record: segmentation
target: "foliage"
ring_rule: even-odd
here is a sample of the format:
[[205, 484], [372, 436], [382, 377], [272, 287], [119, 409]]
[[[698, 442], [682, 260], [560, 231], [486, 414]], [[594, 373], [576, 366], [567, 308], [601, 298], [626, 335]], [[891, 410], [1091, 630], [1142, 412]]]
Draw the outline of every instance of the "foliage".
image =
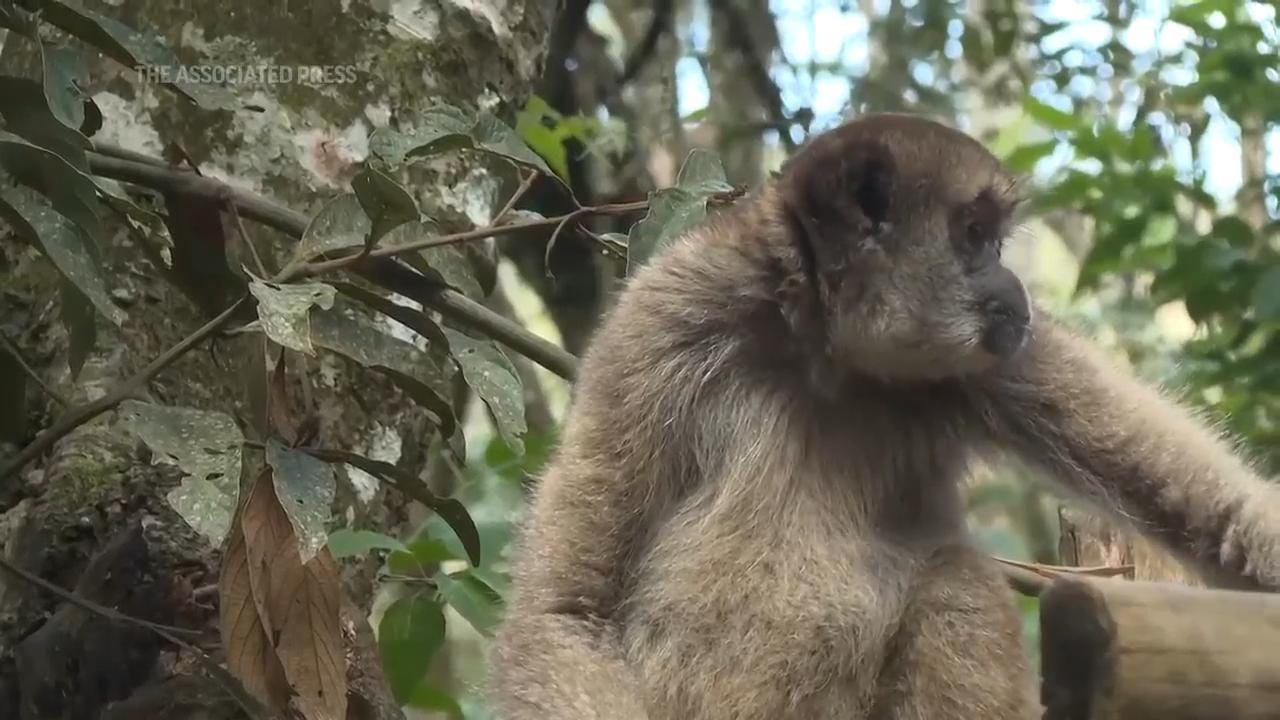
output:
[[[1052, 165], [1049, 154], [1066, 158], [1050, 170], [1038, 200], [1040, 212], [1068, 209], [1091, 219], [1093, 241], [1080, 271], [1078, 293], [1111, 293], [1121, 309], [1148, 315], [1164, 303], [1181, 303], [1200, 331], [1186, 347], [1182, 381], [1260, 453], [1273, 470], [1279, 469], [1280, 378], [1275, 360], [1280, 343], [1277, 309], [1280, 305], [1280, 224], [1274, 217], [1280, 190], [1274, 174], [1247, 179], [1233, 203], [1222, 203], [1206, 185], [1209, 168], [1220, 162], [1203, 143], [1210, 123], [1235, 123], [1245, 135], [1261, 134], [1280, 117], [1276, 91], [1280, 52], [1273, 22], [1268, 29], [1237, 3], [1201, 2], [1177, 6], [1167, 19], [1171, 30], [1185, 30], [1190, 38], [1182, 52], [1141, 59], [1145, 71], [1125, 79], [1131, 98], [1123, 115], [1076, 90], [1072, 78], [1090, 67], [1120, 72], [1139, 61], [1116, 39], [1094, 54], [1084, 53], [1086, 67], [1062, 68], [1062, 59], [1078, 47], [1069, 43], [1043, 60], [1062, 69], [1052, 76], [1054, 89], [1042, 99], [1028, 97], [1023, 104], [1027, 114], [1052, 133], [1053, 140], [1024, 147], [1015, 155], [1026, 167]], [[1190, 67], [1192, 81], [1170, 86], [1166, 79]]]

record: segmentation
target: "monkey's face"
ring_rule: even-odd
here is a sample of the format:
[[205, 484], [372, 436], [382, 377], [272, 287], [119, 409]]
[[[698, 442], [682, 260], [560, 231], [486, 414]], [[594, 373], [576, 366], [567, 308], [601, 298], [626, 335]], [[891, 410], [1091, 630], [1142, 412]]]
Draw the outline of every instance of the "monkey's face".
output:
[[1000, 261], [1015, 202], [1013, 180], [981, 145], [967, 136], [933, 122], [909, 116], [871, 114], [815, 139], [785, 168], [782, 185], [789, 230], [807, 269], [833, 361], [849, 370], [896, 381], [936, 379], [983, 371], [1018, 353], [1028, 336], [1032, 309], [1022, 282]]

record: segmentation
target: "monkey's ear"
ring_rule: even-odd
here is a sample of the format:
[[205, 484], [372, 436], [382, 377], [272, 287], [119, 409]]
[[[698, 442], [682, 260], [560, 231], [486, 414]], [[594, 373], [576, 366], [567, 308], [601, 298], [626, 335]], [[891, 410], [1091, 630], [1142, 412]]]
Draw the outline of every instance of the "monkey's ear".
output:
[[897, 173], [892, 154], [883, 143], [865, 139], [844, 140], [838, 134], [825, 136], [835, 142], [819, 145], [820, 139], [795, 157], [784, 173], [781, 189], [788, 234], [795, 246], [807, 277], [820, 298], [844, 282], [844, 274], [852, 261], [870, 248], [878, 248], [885, 237], [880, 231], [891, 215]]
[[797, 157], [790, 171], [790, 182], [785, 184], [787, 211], [794, 228], [803, 231], [811, 245], [841, 246], [874, 237], [878, 228], [890, 218], [896, 170], [892, 155], [884, 144], [871, 140], [857, 140], [833, 147], [814, 147]]

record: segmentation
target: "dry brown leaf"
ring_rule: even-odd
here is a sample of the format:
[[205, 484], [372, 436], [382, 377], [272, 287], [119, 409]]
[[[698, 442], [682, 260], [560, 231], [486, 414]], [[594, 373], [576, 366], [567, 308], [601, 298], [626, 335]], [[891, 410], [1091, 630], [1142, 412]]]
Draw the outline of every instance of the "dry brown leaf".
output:
[[284, 619], [286, 608], [272, 607], [270, 601], [270, 585], [273, 572], [286, 573], [287, 567], [272, 568], [281, 548], [293, 543], [292, 527], [275, 494], [271, 466], [264, 465], [252, 487], [240, 518], [246, 548], [248, 572], [252, 594], [268, 636], [278, 641], [279, 620]]
[[[287, 616], [280, 624], [277, 652], [294, 689], [299, 694], [294, 703], [308, 720], [341, 720], [345, 717], [347, 696], [345, 662], [340, 624], [340, 582], [338, 568], [327, 548], [322, 548], [301, 570], [280, 581], [273, 575], [273, 599], [279, 593], [289, 600]], [[291, 545], [289, 551], [296, 563], [298, 557], [296, 545]]]
[[283, 668], [264, 627], [250, 587], [247, 552], [242, 531], [238, 523], [233, 526], [222, 564], [219, 586], [220, 604], [220, 626], [228, 671], [244, 685], [245, 689], [270, 708], [286, 707], [291, 692]]
[[322, 549], [306, 565], [302, 564], [292, 527], [275, 493], [269, 466], [259, 476], [245, 505], [240, 524], [244, 539], [247, 583], [265, 635], [273, 639], [273, 653], [294, 695], [290, 704], [308, 720], [342, 720], [346, 712], [346, 673], [340, 622], [340, 580], [337, 566], [327, 549]]

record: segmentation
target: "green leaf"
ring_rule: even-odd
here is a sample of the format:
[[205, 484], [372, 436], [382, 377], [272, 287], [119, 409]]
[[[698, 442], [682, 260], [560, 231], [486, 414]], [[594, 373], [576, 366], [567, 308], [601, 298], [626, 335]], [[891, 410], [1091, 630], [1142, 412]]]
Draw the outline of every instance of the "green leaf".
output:
[[105, 317], [115, 325], [122, 325], [127, 315], [111, 300], [98, 258], [98, 251], [89, 238], [73, 223], [54, 209], [44, 197], [24, 186], [0, 188], [0, 214], [16, 229], [40, 247], [67, 280]]
[[186, 475], [181, 484], [167, 495], [169, 502], [186, 522], [216, 545], [220, 544], [228, 531], [238, 502], [241, 468], [241, 447], [244, 439], [234, 420], [226, 414], [189, 408], [157, 405], [129, 400], [119, 405], [118, 416], [122, 427], [137, 436], [158, 455], [178, 465]]
[[482, 399], [491, 414], [499, 434], [505, 443], [517, 454], [523, 454], [524, 448], [521, 438], [527, 429], [524, 413], [524, 390], [518, 374], [510, 360], [493, 341], [476, 339], [450, 328], [444, 328], [452, 354], [459, 366], [469, 387]]
[[[461, 244], [451, 244], [425, 248], [414, 252], [403, 253], [400, 257], [415, 269], [435, 281], [453, 288], [475, 299], [482, 299], [485, 294], [475, 274], [474, 265]], [[393, 247], [404, 245], [439, 233], [438, 225], [430, 221], [405, 223], [391, 231], [386, 238], [385, 247]]]
[[1080, 126], [1082, 122], [1071, 112], [1060, 110], [1031, 97], [1025, 97], [1023, 103], [1024, 111], [1039, 123], [1049, 129], [1063, 131], [1071, 130]]
[[191, 101], [210, 109], [235, 107], [231, 94], [219, 88], [194, 82], [180, 75], [181, 66], [177, 57], [171, 50], [156, 39], [127, 26], [109, 17], [65, 0], [54, 0], [41, 3], [41, 18], [78, 38], [129, 68], [156, 74], [154, 79], [170, 87]]
[[350, 464], [365, 472], [395, 484], [405, 494], [433, 510], [441, 521], [450, 528], [460, 544], [462, 551], [474, 565], [480, 565], [480, 535], [474, 522], [464, 505], [458, 500], [435, 495], [415, 475], [390, 463], [376, 460], [350, 452], [330, 449], [305, 448], [303, 451], [326, 462], [337, 462]]
[[68, 128], [78, 132], [84, 123], [85, 115], [84, 109], [85, 95], [79, 86], [83, 78], [87, 77], [87, 69], [79, 52], [69, 48], [41, 43], [41, 49], [43, 68], [43, 90], [49, 109], [58, 121]]
[[389, 570], [395, 574], [420, 577], [430, 577], [439, 564], [451, 560], [461, 559], [458, 555], [451, 551], [444, 541], [434, 538], [421, 538], [411, 542], [407, 548], [393, 553], [388, 557], [387, 564]]
[[403, 704], [408, 702], [423, 682], [433, 657], [445, 641], [445, 621], [442, 604], [425, 592], [417, 592], [409, 596], [398, 599], [387, 608], [379, 625], [378, 638], [379, 653], [386, 678], [397, 701]]
[[96, 310], [91, 302], [73, 285], [64, 278], [59, 285], [60, 295], [60, 318], [68, 335], [68, 362], [72, 380], [78, 377], [88, 356], [95, 346], [97, 337]]
[[1252, 292], [1252, 302], [1259, 320], [1275, 320], [1280, 319], [1280, 266], [1273, 266], [1263, 273], [1255, 285]]
[[529, 99], [524, 109], [517, 113], [516, 131], [525, 143], [542, 157], [561, 179], [568, 182], [569, 176], [567, 151], [564, 142], [566, 134], [562, 126], [564, 117], [539, 97], [534, 96]]
[[[97, 214], [99, 186], [83, 171], [87, 166], [82, 149], [72, 144], [85, 138], [66, 129], [45, 111], [49, 128], [56, 128], [57, 136], [46, 132], [36, 133], [41, 144], [37, 145], [7, 131], [0, 130], [0, 164], [22, 183], [36, 189], [47, 198], [54, 209], [73, 223], [92, 241], [95, 252], [105, 237]], [[0, 98], [6, 83], [0, 77]], [[5, 111], [5, 119], [8, 123], [14, 115]], [[40, 117], [30, 117], [22, 121], [37, 121]], [[78, 139], [66, 140], [70, 135]], [[39, 105], [43, 107], [42, 96]]]
[[1238, 216], [1225, 216], [1217, 219], [1213, 226], [1212, 235], [1226, 240], [1231, 246], [1241, 249], [1251, 249], [1254, 244], [1254, 231], [1248, 223]]
[[1054, 152], [1058, 145], [1056, 139], [1047, 141], [1023, 145], [1015, 149], [1005, 157], [1004, 163], [1012, 172], [1019, 173], [1031, 172], [1040, 160]]
[[305, 452], [286, 448], [272, 438], [267, 444], [266, 459], [273, 469], [274, 486], [281, 505], [289, 519], [297, 539], [299, 553], [304, 564], [311, 560], [324, 545], [327, 538], [325, 524], [331, 515], [336, 486], [331, 466]]
[[344, 194], [334, 198], [324, 205], [309, 223], [293, 253], [293, 262], [304, 262], [324, 253], [336, 250], [364, 246], [373, 226], [360, 201], [354, 194]]
[[550, 177], [557, 177], [542, 158], [523, 141], [517, 132], [486, 111], [473, 114], [455, 107], [442, 105], [430, 109], [423, 113], [415, 129], [405, 133], [380, 128], [370, 139], [370, 152], [396, 166], [409, 157], [422, 156], [455, 149], [473, 149], [507, 159], [521, 166], [536, 170]]
[[649, 194], [649, 206], [647, 214], [631, 228], [627, 243], [627, 274], [631, 275], [660, 249], [702, 222], [706, 216], [705, 203], [695, 196], [678, 188], [654, 191]]
[[695, 149], [689, 154], [681, 168], [675, 186], [650, 193], [648, 214], [631, 228], [627, 243], [627, 274], [632, 274], [641, 265], [646, 262], [660, 249], [698, 225], [705, 219], [707, 198], [711, 195], [732, 190], [726, 180], [721, 162], [715, 154], [701, 149]]
[[549, 177], [557, 177], [538, 154], [532, 151], [514, 130], [500, 121], [497, 117], [487, 112], [480, 112], [471, 131], [477, 149], [485, 151], [491, 154], [509, 159], [519, 165], [534, 169]]
[[455, 289], [473, 299], [482, 300], [486, 294], [475, 274], [475, 268], [465, 249], [459, 245], [445, 245], [429, 248], [404, 256], [407, 263], [426, 276]]
[[500, 437], [493, 436], [484, 451], [483, 462], [495, 474], [510, 482], [523, 482], [527, 476], [537, 476], [548, 462], [556, 447], [556, 434], [552, 431], [531, 432], [526, 433], [524, 439], [525, 451], [523, 455], [516, 455]]
[[[79, 130], [79, 125], [71, 127], [64, 123], [58, 112], [75, 113], [68, 106], [72, 101], [59, 91], [61, 80], [49, 77], [52, 72], [72, 72], [61, 68], [45, 68], [44, 86], [30, 79], [14, 77], [0, 77], [0, 115], [3, 115], [7, 130], [31, 143], [57, 155], [66, 163], [82, 173], [89, 171], [85, 152], [92, 144]], [[79, 100], [75, 100], [80, 112], [79, 118], [83, 121], [83, 103]], [[35, 159], [32, 155], [24, 162], [31, 165]], [[58, 48], [47, 48], [51, 53]]]
[[445, 601], [483, 635], [491, 637], [502, 616], [504, 609], [504, 602], [500, 595], [468, 569], [449, 574], [439, 573], [435, 579], [441, 595]]
[[678, 174], [675, 186], [696, 195], [705, 197], [713, 194], [732, 191], [732, 186], [728, 184], [721, 161], [715, 153], [700, 148], [696, 148], [689, 153]]
[[340, 354], [386, 375], [411, 396], [435, 415], [442, 435], [447, 437], [453, 433], [455, 425], [451, 402], [453, 368], [439, 363], [438, 358], [405, 341], [391, 335], [388, 330], [377, 326], [369, 319], [351, 311], [346, 303], [336, 303], [332, 309], [312, 309], [311, 314], [311, 339], [313, 344]]
[[378, 130], [369, 138], [369, 151], [393, 165], [399, 165], [408, 157], [415, 155], [424, 155], [471, 144], [465, 140], [475, 122], [474, 117], [462, 110], [447, 104], [426, 109], [421, 114], [414, 130], [406, 132], [398, 132], [383, 128]]
[[332, 284], [341, 293], [390, 318], [420, 335], [426, 340], [428, 354], [434, 355], [436, 364], [447, 363], [448, 341], [442, 330], [435, 320], [421, 310], [397, 303], [368, 289], [352, 283], [338, 281]]
[[311, 341], [310, 322], [310, 308], [315, 305], [327, 310], [332, 308], [336, 292], [333, 287], [322, 283], [307, 283], [279, 284], [254, 279], [249, 286], [250, 291], [258, 301], [257, 311], [263, 331], [269, 338], [283, 346], [315, 357], [315, 351]]
[[[503, 556], [511, 541], [513, 524], [506, 516], [476, 521], [473, 527], [477, 551], [483, 548], [482, 561], [473, 557], [472, 570], [493, 588], [504, 588], [509, 584], [507, 579], [500, 570], [504, 564]], [[426, 519], [416, 531], [415, 539], [429, 539], [441, 541], [454, 557], [468, 557], [471, 552], [450, 528], [447, 519], [437, 514]]]
[[414, 690], [412, 694], [404, 704], [414, 708], [445, 713], [455, 720], [464, 720], [465, 715], [455, 699], [445, 692], [426, 683], [422, 683]]
[[370, 249], [392, 229], [407, 223], [418, 220], [420, 215], [418, 207], [412, 196], [389, 176], [375, 168], [363, 168], [352, 180], [352, 187], [357, 198], [365, 213], [371, 221], [371, 228], [365, 244]]
[[396, 538], [377, 532], [366, 530], [353, 530], [344, 528], [335, 531], [328, 536], [327, 543], [331, 555], [336, 559], [353, 556], [363, 556], [375, 549], [387, 550], [395, 552], [407, 552], [408, 548], [404, 543]]

